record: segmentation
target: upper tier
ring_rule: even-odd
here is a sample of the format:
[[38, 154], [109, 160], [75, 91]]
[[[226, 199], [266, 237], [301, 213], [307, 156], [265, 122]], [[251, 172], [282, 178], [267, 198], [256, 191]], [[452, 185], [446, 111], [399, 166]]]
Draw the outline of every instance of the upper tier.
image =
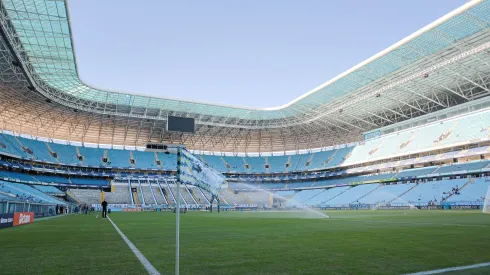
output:
[[[198, 155], [198, 157], [211, 166], [221, 172], [252, 173], [276, 173], [309, 170], [351, 165], [427, 151], [431, 151], [436, 149], [490, 140], [490, 109], [465, 116], [402, 131], [366, 141], [355, 146], [344, 146], [340, 148], [333, 148], [320, 152], [301, 154], [277, 156], [255, 157]], [[60, 144], [4, 134], [0, 134], [0, 154], [5, 153], [24, 158], [56, 163], [76, 165], [144, 169], [176, 170], [176, 155], [172, 154], [127, 150], [95, 148]], [[81, 161], [78, 156], [83, 156]]]

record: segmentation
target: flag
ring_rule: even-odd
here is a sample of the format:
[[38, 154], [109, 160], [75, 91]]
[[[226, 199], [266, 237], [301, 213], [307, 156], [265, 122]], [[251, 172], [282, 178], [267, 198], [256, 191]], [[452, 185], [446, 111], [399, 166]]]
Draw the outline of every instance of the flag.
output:
[[178, 155], [178, 169], [177, 167], [178, 180], [182, 183], [197, 186], [207, 191], [213, 195], [213, 196], [217, 197], [222, 185], [225, 183], [226, 179], [221, 173], [210, 167], [206, 164], [200, 160], [188, 151], [182, 148], [179, 148]]

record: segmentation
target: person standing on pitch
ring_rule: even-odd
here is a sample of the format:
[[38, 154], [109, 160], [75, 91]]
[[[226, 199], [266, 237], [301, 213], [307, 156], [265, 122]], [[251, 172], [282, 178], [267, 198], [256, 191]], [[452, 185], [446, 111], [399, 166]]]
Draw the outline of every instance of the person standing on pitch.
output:
[[105, 219], [107, 215], [107, 207], [108, 203], [104, 200], [101, 205], [102, 205], [102, 218]]

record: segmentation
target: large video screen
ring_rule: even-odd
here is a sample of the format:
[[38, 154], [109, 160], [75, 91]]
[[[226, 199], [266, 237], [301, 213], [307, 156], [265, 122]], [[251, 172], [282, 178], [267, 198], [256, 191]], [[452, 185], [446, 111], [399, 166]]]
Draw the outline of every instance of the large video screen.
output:
[[194, 118], [186, 118], [182, 117], [168, 116], [167, 123], [167, 131], [172, 131], [190, 133], [194, 133], [195, 131], [195, 122]]

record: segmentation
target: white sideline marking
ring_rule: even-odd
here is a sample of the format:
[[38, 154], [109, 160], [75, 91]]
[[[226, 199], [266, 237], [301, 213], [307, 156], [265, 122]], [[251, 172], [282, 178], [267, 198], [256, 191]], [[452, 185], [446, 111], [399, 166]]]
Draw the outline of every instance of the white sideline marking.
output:
[[124, 234], [110, 218], [111, 217], [107, 216], [108, 219], [129, 247], [143, 265], [147, 271], [149, 275], [160, 275], [160, 274], [155, 268], [146, 258], [134, 245]]
[[435, 270], [418, 272], [414, 273], [406, 274], [404, 275], [423, 275], [438, 274], [447, 272], [464, 270], [478, 268], [483, 267], [490, 266], [490, 262], [485, 262], [487, 263], [483, 263], [465, 266], [453, 267]]

